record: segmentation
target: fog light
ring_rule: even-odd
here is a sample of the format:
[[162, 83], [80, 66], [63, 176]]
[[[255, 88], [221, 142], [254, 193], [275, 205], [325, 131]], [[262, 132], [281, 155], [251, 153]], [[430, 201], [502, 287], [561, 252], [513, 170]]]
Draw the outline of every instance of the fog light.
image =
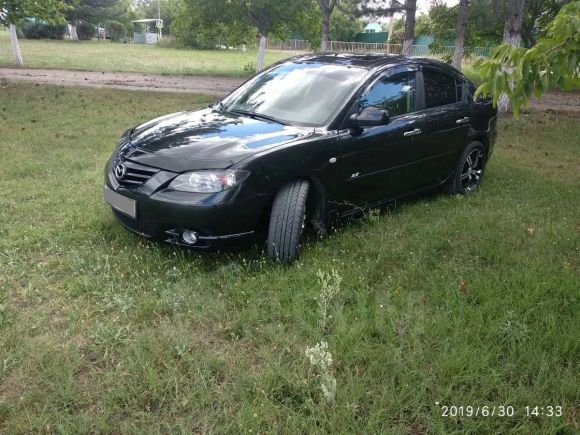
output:
[[186, 244], [188, 244], [192, 245], [196, 243], [198, 239], [197, 233], [193, 231], [188, 230], [184, 230], [186, 231], [183, 231], [181, 236], [183, 240]]

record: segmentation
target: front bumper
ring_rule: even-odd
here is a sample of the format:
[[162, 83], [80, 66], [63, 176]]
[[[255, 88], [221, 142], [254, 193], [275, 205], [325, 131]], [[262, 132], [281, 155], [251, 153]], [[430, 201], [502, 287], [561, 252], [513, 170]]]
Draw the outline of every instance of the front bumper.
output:
[[[258, 194], [240, 185], [226, 191], [212, 194], [202, 194], [174, 191], [166, 189], [167, 183], [160, 181], [169, 179], [168, 174], [161, 171], [141, 186], [130, 188], [125, 188], [115, 183], [111, 171], [106, 171], [105, 189], [110, 189], [119, 194], [136, 202], [136, 216], [132, 217], [112, 207], [113, 214], [124, 227], [132, 232], [147, 238], [185, 247], [196, 250], [211, 251], [236, 249], [246, 247], [254, 240], [256, 228], [259, 223], [267, 203], [267, 196]], [[198, 236], [196, 244], [187, 244], [181, 237], [183, 230], [194, 231]]]
[[249, 246], [253, 241], [255, 236], [255, 231], [250, 231], [242, 233], [215, 236], [199, 234], [197, 243], [193, 244], [186, 244], [181, 237], [181, 230], [176, 228], [163, 231], [155, 222], [150, 219], [134, 219], [120, 212], [113, 208], [111, 208], [114, 215], [118, 222], [122, 224], [126, 229], [134, 233], [152, 240], [162, 241], [174, 245], [179, 245], [186, 248], [194, 250], [207, 251], [232, 250], [239, 249]]

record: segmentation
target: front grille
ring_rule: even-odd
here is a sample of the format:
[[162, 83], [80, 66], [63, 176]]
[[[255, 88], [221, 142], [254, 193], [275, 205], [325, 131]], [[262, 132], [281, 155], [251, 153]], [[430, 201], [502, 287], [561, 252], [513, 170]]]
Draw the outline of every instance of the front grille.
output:
[[129, 161], [122, 161], [121, 163], [126, 169], [124, 175], [120, 178], [117, 177], [116, 172], [116, 166], [111, 167], [117, 181], [121, 186], [129, 188], [138, 186], [144, 183], [159, 171], [159, 169], [154, 168]]
[[154, 237], [158, 236], [158, 228], [156, 224], [153, 220], [146, 218], [134, 219], [114, 209], [112, 209], [115, 216], [119, 221], [122, 224], [128, 229], [139, 234], [149, 237]]

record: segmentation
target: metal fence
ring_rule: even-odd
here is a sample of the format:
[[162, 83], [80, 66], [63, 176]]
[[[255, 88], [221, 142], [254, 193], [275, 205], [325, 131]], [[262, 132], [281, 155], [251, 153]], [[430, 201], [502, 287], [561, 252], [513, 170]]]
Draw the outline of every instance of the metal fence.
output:
[[[402, 44], [370, 43], [339, 41], [328, 41], [328, 50], [332, 52], [342, 52], [361, 53], [376, 52], [394, 54], [400, 54], [402, 51]], [[449, 57], [454, 54], [455, 46], [413, 45], [411, 51], [411, 56], [418, 56]], [[268, 40], [267, 50], [273, 50], [307, 52], [313, 51], [308, 41], [295, 39], [290, 39], [285, 41], [280, 41]], [[493, 47], [475, 47], [473, 48], [466, 48], [466, 55], [478, 57], [485, 57], [489, 56]]]

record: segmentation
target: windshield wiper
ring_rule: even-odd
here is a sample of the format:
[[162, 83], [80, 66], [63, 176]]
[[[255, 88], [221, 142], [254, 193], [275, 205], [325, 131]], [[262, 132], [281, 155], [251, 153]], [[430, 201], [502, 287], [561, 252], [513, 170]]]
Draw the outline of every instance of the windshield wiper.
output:
[[228, 111], [223, 102], [221, 100], [217, 102], [214, 105], [210, 106], [212, 110], [216, 110], [221, 112], [225, 112], [227, 113]]
[[249, 111], [234, 109], [232, 110], [228, 110], [232, 113], [239, 114], [245, 116], [251, 117], [251, 118], [267, 120], [284, 125], [288, 125], [287, 123], [276, 118], [271, 116], [259, 113], [253, 111]]

